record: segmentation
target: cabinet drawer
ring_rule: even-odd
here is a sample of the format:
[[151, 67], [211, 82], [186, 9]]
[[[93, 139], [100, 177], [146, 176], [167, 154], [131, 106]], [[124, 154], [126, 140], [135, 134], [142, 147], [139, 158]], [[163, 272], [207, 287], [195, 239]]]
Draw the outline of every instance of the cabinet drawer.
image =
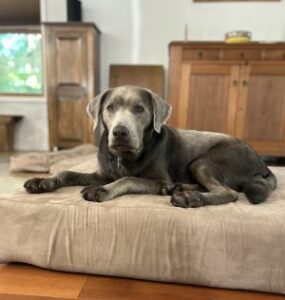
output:
[[260, 60], [261, 58], [261, 51], [252, 49], [254, 50], [232, 49], [225, 49], [223, 52], [223, 59], [228, 60]]
[[185, 60], [219, 60], [220, 58], [220, 50], [216, 49], [183, 49], [182, 59]]
[[285, 61], [285, 49], [276, 49], [272, 50], [265, 50], [263, 53], [263, 59], [268, 60], [281, 60]]

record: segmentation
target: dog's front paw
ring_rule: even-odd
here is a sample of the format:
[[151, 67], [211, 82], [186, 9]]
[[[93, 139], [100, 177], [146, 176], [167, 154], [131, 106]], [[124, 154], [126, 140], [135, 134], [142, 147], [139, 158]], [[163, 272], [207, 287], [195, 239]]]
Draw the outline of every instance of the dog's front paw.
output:
[[109, 200], [109, 192], [102, 186], [98, 186], [90, 185], [92, 186], [88, 186], [81, 190], [82, 196], [85, 200], [95, 202], [102, 202], [108, 200]]
[[163, 185], [160, 190], [160, 195], [173, 195], [175, 193], [182, 192], [183, 190], [182, 184], [178, 183], [173, 183], [171, 184]]
[[55, 190], [60, 187], [60, 181], [56, 178], [33, 178], [25, 182], [24, 187], [28, 193], [44, 193], [51, 192]]
[[202, 193], [195, 191], [186, 191], [184, 192], [179, 192], [172, 195], [170, 202], [171, 202], [173, 206], [185, 208], [195, 208], [200, 207], [205, 205], [204, 197]]

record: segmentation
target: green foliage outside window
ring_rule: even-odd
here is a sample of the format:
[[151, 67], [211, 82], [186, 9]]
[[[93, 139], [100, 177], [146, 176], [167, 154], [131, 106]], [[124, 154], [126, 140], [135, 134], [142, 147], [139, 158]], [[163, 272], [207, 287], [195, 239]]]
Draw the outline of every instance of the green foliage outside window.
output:
[[0, 33], [0, 93], [42, 94], [42, 72], [41, 49], [41, 33]]

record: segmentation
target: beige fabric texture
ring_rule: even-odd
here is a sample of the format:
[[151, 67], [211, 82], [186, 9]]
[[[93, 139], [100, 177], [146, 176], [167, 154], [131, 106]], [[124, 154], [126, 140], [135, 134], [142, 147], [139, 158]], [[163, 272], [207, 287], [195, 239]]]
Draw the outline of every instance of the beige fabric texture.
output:
[[96, 153], [97, 149], [94, 145], [89, 144], [85, 144], [66, 150], [62, 150], [54, 152], [33, 152], [10, 157], [10, 172], [38, 172], [43, 173], [48, 172], [52, 173], [56, 172], [60, 169], [65, 169], [69, 168], [89, 159], [89, 155]]
[[[193, 209], [186, 209], [171, 207], [168, 196], [134, 195], [125, 196], [103, 203], [90, 203], [82, 200], [79, 193], [81, 187], [68, 187], [49, 194], [33, 195], [25, 193], [21, 188], [14, 194], [0, 194], [0, 262], [23, 262], [46, 268], [58, 270], [127, 277], [169, 282], [188, 283], [198, 285], [225, 288], [253, 290], [285, 294], [285, 168], [272, 168], [279, 180], [279, 187], [264, 204], [256, 205], [250, 204], [242, 193], [237, 202], [218, 206], [210, 206]], [[87, 163], [79, 168], [85, 168]]]
[[[58, 162], [51, 165], [49, 171], [50, 174], [57, 174], [60, 172], [68, 170], [77, 170], [79, 165], [80, 167], [84, 162], [84, 166], [86, 165], [85, 163], [90, 164], [90, 161], [96, 160], [97, 162], [97, 149], [96, 149], [92, 151], [92, 154], [82, 154], [82, 155], [70, 158], [64, 159]], [[91, 169], [90, 172], [94, 171], [94, 165], [90, 165], [92, 166], [88, 166], [88, 168], [92, 167], [92, 171]], [[86, 168], [82, 169], [87, 173]]]

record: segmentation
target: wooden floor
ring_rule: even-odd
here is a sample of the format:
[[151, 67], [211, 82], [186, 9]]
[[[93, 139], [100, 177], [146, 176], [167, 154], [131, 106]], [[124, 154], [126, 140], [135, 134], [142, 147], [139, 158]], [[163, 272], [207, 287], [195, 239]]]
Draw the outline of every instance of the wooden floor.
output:
[[[108, 300], [142, 300], [147, 299], [162, 300], [187, 300], [278, 300], [285, 300], [285, 296], [262, 293], [198, 287], [187, 285], [171, 284], [128, 279], [99, 276], [90, 276], [82, 274], [76, 274], [50, 271], [27, 265], [21, 264], [0, 265], [0, 300], [43, 300], [74, 299], [89, 300], [93, 299]], [[8, 169], [8, 154], [0, 154], [0, 193], [7, 192], [20, 188], [25, 180], [33, 175], [22, 174], [14, 175], [9, 174]]]
[[285, 300], [285, 296], [269, 294], [228, 290], [210, 288], [196, 287], [188, 285], [184, 285], [152, 282], [128, 279], [97, 276], [92, 276], [50, 271], [22, 264], [12, 264], [10, 265], [0, 265], [0, 300], [37, 300], [78, 299], [85, 300], [89, 299], [112, 300], [142, 300], [146, 299], [165, 300], [179, 299], [184, 300], [188, 299], [195, 300]]

